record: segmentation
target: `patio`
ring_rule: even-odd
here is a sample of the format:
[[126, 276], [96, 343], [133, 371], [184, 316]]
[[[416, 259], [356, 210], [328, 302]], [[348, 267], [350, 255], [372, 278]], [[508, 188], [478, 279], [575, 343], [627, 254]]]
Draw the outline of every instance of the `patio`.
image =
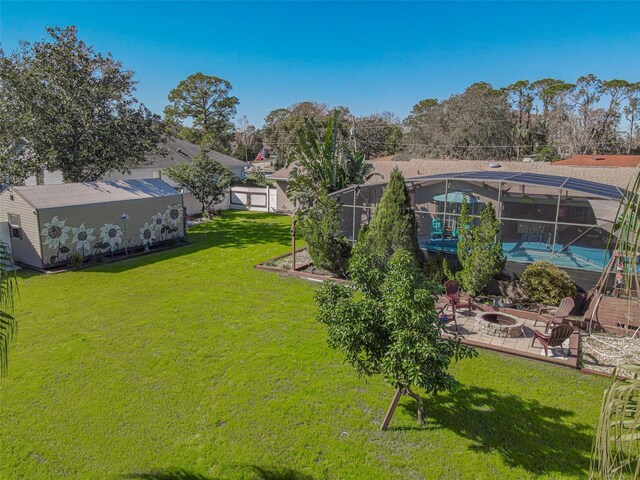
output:
[[[473, 313], [466, 308], [458, 308], [456, 315], [456, 319], [458, 327], [458, 333], [462, 338], [462, 342], [468, 345], [514, 355], [577, 368], [579, 337], [579, 333], [575, 332], [563, 345], [564, 351], [564, 357], [559, 348], [549, 348], [549, 356], [545, 356], [542, 347], [538, 342], [532, 348], [531, 344], [534, 329], [543, 332], [546, 325], [539, 322], [534, 328], [536, 313], [508, 308], [503, 308], [474, 304]], [[524, 321], [522, 328], [523, 334], [514, 338], [493, 335], [479, 320], [479, 316], [484, 312], [498, 312], [513, 316]], [[456, 333], [456, 324], [450, 319], [447, 323], [447, 329], [452, 333]], [[447, 305], [444, 313], [451, 316], [451, 309]], [[439, 305], [447, 303], [443, 298]]]

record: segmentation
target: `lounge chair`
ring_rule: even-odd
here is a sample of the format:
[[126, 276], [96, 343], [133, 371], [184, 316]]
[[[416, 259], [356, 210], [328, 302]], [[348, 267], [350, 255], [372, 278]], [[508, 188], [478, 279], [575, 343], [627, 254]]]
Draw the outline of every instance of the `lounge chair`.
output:
[[445, 295], [451, 305], [454, 316], [458, 308], [468, 308], [471, 313], [473, 310], [473, 299], [469, 296], [464, 300], [461, 299], [461, 293], [459, 284], [453, 280], [448, 280], [445, 284]]
[[575, 305], [574, 301], [570, 296], [562, 299], [558, 307], [541, 307], [538, 311], [538, 316], [534, 323], [534, 328], [539, 320], [546, 324], [545, 332], [548, 332], [550, 326], [561, 324], [571, 313]]
[[531, 345], [532, 347], [537, 339], [544, 349], [545, 353], [545, 356], [548, 356], [548, 347], [560, 347], [564, 357], [564, 352], [563, 343], [573, 334], [573, 326], [562, 324], [551, 328], [549, 335], [546, 335], [536, 330], [533, 331], [534, 335]]

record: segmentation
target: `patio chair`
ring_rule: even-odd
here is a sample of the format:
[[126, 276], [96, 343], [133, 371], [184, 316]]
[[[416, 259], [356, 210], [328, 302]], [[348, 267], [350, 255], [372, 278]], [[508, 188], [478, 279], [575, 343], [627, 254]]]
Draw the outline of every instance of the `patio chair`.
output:
[[441, 220], [437, 218], [433, 218], [432, 220], [431, 233], [431, 239], [443, 239], [443, 234], [444, 234]]
[[551, 326], [563, 323], [566, 318], [570, 315], [575, 305], [574, 301], [570, 296], [562, 299], [558, 307], [541, 307], [538, 311], [538, 315], [534, 323], [534, 328], [539, 320], [546, 324], [545, 332], [547, 332]]
[[533, 347], [535, 341], [538, 340], [545, 352], [545, 356], [548, 356], [548, 347], [560, 347], [564, 357], [564, 352], [563, 343], [573, 334], [573, 326], [562, 324], [552, 328], [550, 334], [546, 335], [536, 330], [533, 331], [534, 334], [531, 345]]
[[448, 280], [445, 284], [445, 295], [448, 300], [454, 314], [454, 316], [458, 308], [468, 308], [471, 313], [473, 310], [473, 299], [469, 296], [463, 301], [461, 297], [461, 292], [459, 284], [453, 280]]
[[451, 321], [455, 324], [456, 332], [459, 332], [459, 327], [457, 323], [455, 311], [456, 310], [452, 309], [452, 313], [450, 314], [445, 313], [446, 308], [451, 305], [448, 299], [438, 301], [435, 307], [437, 313], [440, 320], [446, 317], [446, 319], [442, 322], [445, 324]]

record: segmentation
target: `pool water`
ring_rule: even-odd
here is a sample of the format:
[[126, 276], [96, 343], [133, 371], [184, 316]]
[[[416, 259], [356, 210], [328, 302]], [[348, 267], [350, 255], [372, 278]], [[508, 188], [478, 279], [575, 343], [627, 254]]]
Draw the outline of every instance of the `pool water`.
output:
[[[513, 262], [530, 263], [541, 260], [547, 260], [561, 268], [574, 268], [595, 271], [601, 271], [609, 256], [605, 249], [570, 245], [565, 247], [557, 243], [555, 253], [551, 250], [551, 245], [539, 242], [504, 242], [503, 249], [506, 259]], [[450, 254], [457, 254], [457, 240], [446, 239], [442, 240], [432, 240], [420, 241], [420, 247], [425, 250], [436, 253], [440, 252]]]

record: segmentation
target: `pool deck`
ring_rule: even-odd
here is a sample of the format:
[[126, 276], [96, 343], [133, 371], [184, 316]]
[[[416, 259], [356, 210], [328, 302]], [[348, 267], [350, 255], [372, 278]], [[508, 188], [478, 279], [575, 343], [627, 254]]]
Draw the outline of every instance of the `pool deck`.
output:
[[[545, 356], [542, 346], [536, 341], [535, 347], [531, 347], [534, 329], [544, 333], [545, 325], [540, 322], [534, 327], [536, 313], [506, 308], [491, 307], [484, 305], [474, 305], [473, 313], [466, 309], [458, 309], [456, 319], [459, 329], [457, 333], [460, 335], [462, 343], [472, 346], [532, 359], [577, 368], [578, 364], [578, 357], [579, 335], [577, 331], [564, 343], [564, 357], [559, 348], [549, 348], [549, 356]], [[489, 334], [483, 329], [478, 326], [478, 320], [476, 315], [486, 311], [499, 311], [515, 316], [524, 320], [524, 335], [516, 338], [497, 337]], [[456, 327], [452, 320], [446, 324], [448, 331], [455, 335]], [[444, 313], [450, 316], [451, 312], [448, 306]]]

